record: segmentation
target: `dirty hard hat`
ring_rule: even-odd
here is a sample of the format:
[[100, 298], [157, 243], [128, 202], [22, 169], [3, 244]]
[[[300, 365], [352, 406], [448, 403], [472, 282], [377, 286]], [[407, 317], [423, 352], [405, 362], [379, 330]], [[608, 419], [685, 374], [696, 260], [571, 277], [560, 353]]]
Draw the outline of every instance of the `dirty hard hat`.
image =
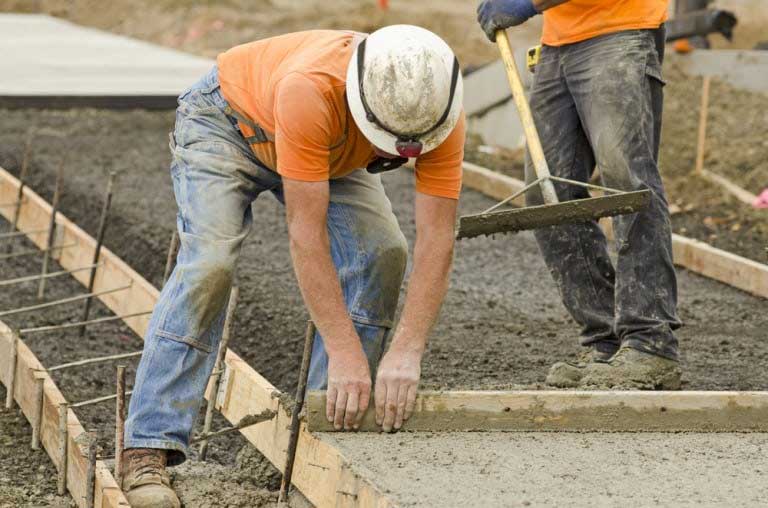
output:
[[353, 54], [347, 71], [346, 92], [350, 110], [359, 129], [374, 146], [387, 153], [404, 157], [416, 157], [437, 147], [449, 136], [461, 115], [463, 86], [458, 61], [449, 46], [439, 37], [426, 29], [409, 25], [394, 25], [377, 30], [360, 43]]

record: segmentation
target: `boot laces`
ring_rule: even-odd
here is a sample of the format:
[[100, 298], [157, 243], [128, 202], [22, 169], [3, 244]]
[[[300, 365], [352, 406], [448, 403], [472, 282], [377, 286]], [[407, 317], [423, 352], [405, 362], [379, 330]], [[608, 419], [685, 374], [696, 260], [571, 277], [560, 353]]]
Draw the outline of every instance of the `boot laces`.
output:
[[135, 472], [135, 478], [138, 480], [150, 476], [162, 476], [162, 472], [165, 466], [163, 458], [160, 452], [149, 450], [133, 453], [130, 458], [132, 468]]

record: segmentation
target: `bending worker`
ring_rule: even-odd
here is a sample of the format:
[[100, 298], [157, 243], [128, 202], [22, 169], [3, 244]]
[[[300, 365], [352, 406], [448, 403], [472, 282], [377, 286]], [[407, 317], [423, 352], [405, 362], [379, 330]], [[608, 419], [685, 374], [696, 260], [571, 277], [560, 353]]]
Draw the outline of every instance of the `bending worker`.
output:
[[[192, 430], [215, 358], [236, 261], [252, 223], [251, 204], [262, 192], [269, 191], [285, 206], [293, 266], [307, 308], [318, 329], [310, 366], [309, 389], [327, 389], [327, 415], [337, 429], [356, 429], [369, 402], [374, 372], [376, 419], [385, 431], [399, 428], [413, 409], [426, 340], [446, 294], [453, 251], [455, 215], [460, 188], [465, 128], [462, 108], [462, 84], [457, 59], [439, 37], [421, 28], [399, 24], [367, 35], [343, 31], [307, 31], [240, 45], [220, 55], [216, 67], [180, 97], [172, 143], [171, 175], [178, 207], [178, 227], [181, 243], [177, 265], [163, 290], [151, 318], [131, 400], [125, 433], [125, 491], [133, 507], [179, 507], [164, 467], [185, 461]], [[378, 173], [402, 164], [415, 157], [415, 210], [417, 238], [404, 310], [386, 354], [382, 355], [393, 321], [406, 265], [407, 246]]]
[[[673, 331], [681, 325], [676, 313], [677, 287], [671, 247], [671, 229], [668, 206], [658, 168], [663, 90], [661, 67], [664, 51], [664, 22], [667, 15], [667, 0], [485, 0], [478, 6], [478, 19], [487, 36], [493, 41], [497, 30], [519, 25], [543, 11], [542, 49], [534, 74], [530, 98], [532, 112], [551, 172], [558, 177], [588, 182], [596, 166], [605, 186], [627, 191], [650, 189], [653, 195], [646, 211], [613, 218], [618, 255], [615, 268], [609, 257], [604, 234], [596, 222], [547, 228], [535, 231], [537, 242], [569, 313], [581, 327], [581, 344], [588, 348], [579, 361], [553, 365], [546, 382], [559, 387], [620, 387], [650, 389], [679, 389], [678, 343]], [[588, 197], [585, 188], [555, 183], [561, 201]], [[539, 189], [527, 194], [528, 205], [544, 204]], [[529, 155], [526, 161], [526, 179], [531, 182], [534, 178]]]

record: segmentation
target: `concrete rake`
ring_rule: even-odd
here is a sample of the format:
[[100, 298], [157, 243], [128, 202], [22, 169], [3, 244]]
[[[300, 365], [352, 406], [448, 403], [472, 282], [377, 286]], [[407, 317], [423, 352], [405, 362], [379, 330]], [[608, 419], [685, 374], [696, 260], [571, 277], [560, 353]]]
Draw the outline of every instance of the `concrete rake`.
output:
[[[505, 67], [514, 98], [525, 133], [531, 158], [537, 179], [513, 195], [482, 213], [460, 217], [456, 235], [457, 239], [470, 238], [477, 236], [520, 231], [558, 225], [593, 221], [603, 217], [635, 213], [645, 208], [649, 203], [651, 194], [650, 190], [627, 192], [552, 176], [549, 169], [524, 91], [507, 34], [504, 30], [498, 30], [497, 41]], [[553, 183], [557, 182], [605, 191], [605, 196], [559, 202]], [[536, 186], [540, 187], [545, 204], [511, 210], [493, 211]]]

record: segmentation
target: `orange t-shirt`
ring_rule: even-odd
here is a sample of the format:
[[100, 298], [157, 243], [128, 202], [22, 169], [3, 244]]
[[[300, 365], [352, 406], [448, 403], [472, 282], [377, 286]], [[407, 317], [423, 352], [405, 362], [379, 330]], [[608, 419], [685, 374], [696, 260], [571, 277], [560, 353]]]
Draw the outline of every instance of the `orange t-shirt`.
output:
[[[345, 31], [316, 30], [289, 34], [241, 45], [222, 53], [217, 60], [222, 93], [232, 108], [246, 115], [274, 138], [274, 142], [251, 144], [255, 156], [268, 167], [289, 178], [304, 181], [323, 181], [344, 176], [368, 165], [375, 157], [373, 147], [356, 126], [347, 105], [345, 96], [347, 67], [361, 34]], [[463, 114], [458, 125], [440, 146], [418, 158], [416, 162], [416, 188], [420, 193], [457, 199], [460, 191], [465, 132], [465, 122]], [[240, 121], [240, 127], [245, 137], [254, 134], [252, 129]]]
[[598, 36], [625, 30], [658, 28], [667, 18], [668, 10], [668, 0], [571, 0], [543, 12], [544, 19], [542, 37], [542, 44], [557, 46], [578, 42]]

